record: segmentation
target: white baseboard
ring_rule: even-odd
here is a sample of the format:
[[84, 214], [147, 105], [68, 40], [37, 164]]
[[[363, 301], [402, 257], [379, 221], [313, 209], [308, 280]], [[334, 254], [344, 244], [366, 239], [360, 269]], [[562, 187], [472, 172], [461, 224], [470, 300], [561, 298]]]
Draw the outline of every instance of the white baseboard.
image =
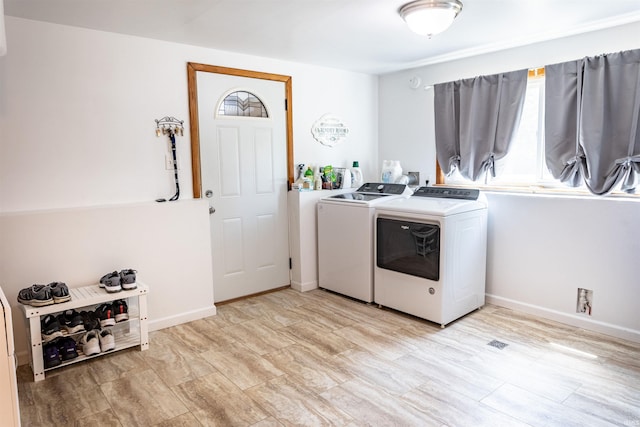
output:
[[304, 283], [297, 282], [295, 281], [291, 281], [291, 288], [300, 292], [305, 292], [313, 290], [318, 288], [318, 284], [315, 280], [310, 282]]
[[170, 316], [152, 320], [149, 323], [149, 331], [154, 331], [163, 329], [192, 321], [201, 319], [207, 317], [217, 315], [217, 310], [215, 306], [212, 306]]
[[486, 294], [486, 302], [490, 304], [515, 310], [530, 314], [536, 315], [547, 319], [556, 321], [587, 330], [593, 331], [624, 339], [631, 341], [640, 343], [640, 331], [635, 330], [587, 318], [578, 315], [561, 312], [543, 307], [493, 295]]

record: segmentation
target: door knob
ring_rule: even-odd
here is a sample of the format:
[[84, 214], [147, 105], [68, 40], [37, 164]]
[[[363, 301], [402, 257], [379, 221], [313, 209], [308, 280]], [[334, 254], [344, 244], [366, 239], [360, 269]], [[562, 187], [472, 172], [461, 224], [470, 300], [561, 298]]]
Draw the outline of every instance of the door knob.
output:
[[214, 207], [210, 206], [209, 209], [209, 213], [210, 215], [214, 213], [216, 212], [214, 211], [216, 211]]
[[205, 195], [205, 197], [210, 198], [214, 195], [213, 194], [212, 190], [206, 190]]

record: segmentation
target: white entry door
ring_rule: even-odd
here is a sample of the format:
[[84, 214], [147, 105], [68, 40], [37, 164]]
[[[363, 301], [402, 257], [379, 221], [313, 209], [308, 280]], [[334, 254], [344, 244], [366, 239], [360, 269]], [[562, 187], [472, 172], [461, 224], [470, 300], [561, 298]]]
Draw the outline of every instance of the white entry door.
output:
[[[197, 75], [202, 193], [215, 211], [210, 215], [212, 239], [212, 259], [214, 283], [214, 300], [219, 302], [290, 285], [287, 204], [287, 163], [285, 85], [281, 82], [198, 71]], [[262, 108], [254, 98], [246, 99], [246, 94], [252, 94], [262, 102], [267, 117], [232, 116], [234, 107], [243, 111], [248, 108]], [[227, 99], [227, 114], [221, 114], [220, 107]]]

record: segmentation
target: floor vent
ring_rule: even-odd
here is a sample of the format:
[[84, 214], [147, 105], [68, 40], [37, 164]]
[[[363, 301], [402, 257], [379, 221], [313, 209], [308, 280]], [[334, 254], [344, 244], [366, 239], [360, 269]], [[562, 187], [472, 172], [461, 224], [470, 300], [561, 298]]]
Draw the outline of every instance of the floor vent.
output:
[[508, 344], [495, 340], [493, 340], [487, 344], [491, 346], [492, 346], [501, 350], [505, 348]]

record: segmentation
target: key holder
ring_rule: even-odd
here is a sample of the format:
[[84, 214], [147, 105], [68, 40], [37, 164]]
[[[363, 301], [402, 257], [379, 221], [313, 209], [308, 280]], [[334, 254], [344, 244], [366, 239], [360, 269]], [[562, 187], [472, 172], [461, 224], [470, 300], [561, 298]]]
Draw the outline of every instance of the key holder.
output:
[[[179, 120], [174, 117], [165, 116], [161, 119], [156, 119], [156, 136], [159, 137], [162, 135], [168, 135], [171, 142], [171, 146], [173, 163], [175, 181], [176, 189], [176, 193], [167, 201], [175, 201], [179, 199], [180, 192], [179, 183], [177, 163], [176, 146], [176, 135], [184, 136], [184, 131], [183, 120]], [[155, 201], [160, 202], [164, 202], [168, 200], [162, 198]]]

